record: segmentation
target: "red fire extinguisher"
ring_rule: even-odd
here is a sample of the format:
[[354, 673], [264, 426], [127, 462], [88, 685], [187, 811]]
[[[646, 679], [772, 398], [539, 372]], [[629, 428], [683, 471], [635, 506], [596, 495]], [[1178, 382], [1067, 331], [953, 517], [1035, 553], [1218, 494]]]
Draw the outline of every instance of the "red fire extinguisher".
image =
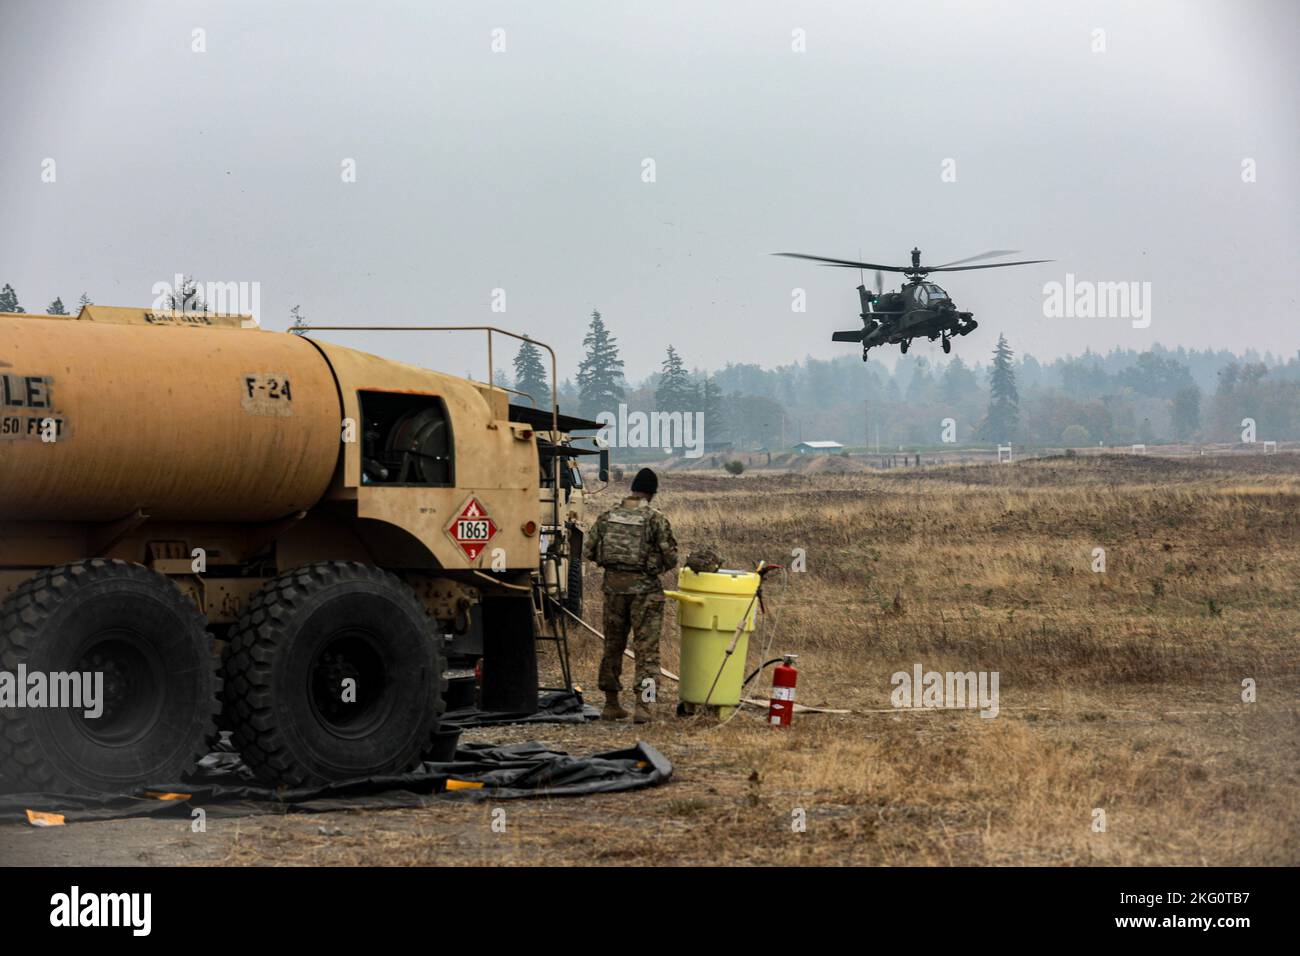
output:
[[794, 666], [798, 656], [793, 654], [785, 654], [782, 662], [773, 671], [773, 684], [770, 697], [768, 723], [774, 726], [790, 726], [792, 717], [795, 699], [798, 672]]

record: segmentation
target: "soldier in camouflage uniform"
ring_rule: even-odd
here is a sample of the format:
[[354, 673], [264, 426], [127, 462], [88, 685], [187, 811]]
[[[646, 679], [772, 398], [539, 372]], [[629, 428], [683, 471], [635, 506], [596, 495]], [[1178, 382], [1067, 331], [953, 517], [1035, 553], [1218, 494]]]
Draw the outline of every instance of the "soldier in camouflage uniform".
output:
[[653, 470], [644, 467], [633, 479], [630, 496], [598, 518], [585, 543], [584, 555], [604, 569], [603, 600], [603, 626], [605, 645], [599, 676], [599, 687], [606, 692], [606, 704], [600, 718], [610, 720], [628, 717], [619, 702], [620, 678], [629, 629], [633, 630], [636, 667], [635, 723], [653, 720], [653, 704], [660, 684], [659, 647], [665, 598], [659, 576], [677, 567], [677, 547], [668, 518], [650, 506], [659, 482]]

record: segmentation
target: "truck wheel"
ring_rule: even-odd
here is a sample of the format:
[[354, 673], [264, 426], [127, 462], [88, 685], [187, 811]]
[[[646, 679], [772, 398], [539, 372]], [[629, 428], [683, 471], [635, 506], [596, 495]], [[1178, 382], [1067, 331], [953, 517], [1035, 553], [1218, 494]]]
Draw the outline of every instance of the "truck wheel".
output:
[[23, 664], [28, 675], [58, 673], [102, 673], [102, 712], [87, 718], [86, 707], [0, 708], [0, 772], [5, 789], [35, 792], [128, 792], [147, 785], [175, 784], [206, 752], [214, 736], [220, 689], [217, 662], [203, 615], [166, 576], [121, 560], [96, 559], [55, 567], [30, 578], [0, 606], [0, 668], [13, 674]]
[[230, 635], [224, 660], [225, 699], [234, 741], [248, 766], [263, 780], [290, 788], [405, 771], [414, 765], [431, 740], [443, 707], [443, 664], [440, 646], [424, 609], [410, 588], [390, 573], [363, 564], [337, 561], [308, 565], [277, 576], [256, 593]]

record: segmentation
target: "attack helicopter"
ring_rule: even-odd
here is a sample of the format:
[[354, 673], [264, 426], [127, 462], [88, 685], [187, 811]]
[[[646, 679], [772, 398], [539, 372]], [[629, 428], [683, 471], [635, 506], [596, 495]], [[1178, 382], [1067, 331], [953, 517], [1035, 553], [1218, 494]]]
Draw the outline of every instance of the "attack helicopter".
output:
[[[866, 289], [864, 282], [858, 286], [863, 326], [862, 330], [836, 331], [831, 335], [834, 342], [861, 342], [865, 362], [871, 347], [898, 343], [901, 353], [906, 353], [913, 338], [941, 339], [943, 352], [951, 352], [951, 337], [968, 334], [978, 326], [971, 312], [958, 310], [947, 292], [927, 279], [930, 273], [965, 271], [1048, 262], [1053, 260], [1030, 260], [974, 265], [966, 263], [1013, 254], [1015, 250], [996, 250], [931, 267], [921, 264], [921, 251], [915, 247], [911, 252], [911, 266], [891, 266], [795, 253], [775, 253], [782, 256], [810, 260], [828, 266], [875, 271], [875, 290]], [[908, 282], [897, 292], [883, 292], [882, 272], [893, 272], [907, 276]]]

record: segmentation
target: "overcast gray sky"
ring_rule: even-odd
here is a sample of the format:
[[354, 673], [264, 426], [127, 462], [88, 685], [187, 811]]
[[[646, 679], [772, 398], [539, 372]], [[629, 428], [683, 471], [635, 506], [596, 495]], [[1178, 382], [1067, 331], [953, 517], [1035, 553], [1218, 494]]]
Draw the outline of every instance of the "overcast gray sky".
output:
[[[154, 284], [184, 270], [204, 280], [260, 282], [262, 324], [282, 329], [295, 302], [313, 322], [497, 324], [533, 334], [561, 351], [561, 378], [573, 374], [590, 310], [600, 308], [620, 342], [631, 378], [654, 371], [671, 341], [696, 368], [839, 355], [856, 347], [829, 342], [832, 329], [857, 327], [856, 274], [768, 256], [782, 250], [901, 263], [915, 244], [937, 263], [992, 249], [1015, 249], [1056, 263], [936, 277], [982, 323], [954, 352], [983, 361], [1002, 330], [1015, 348], [1045, 358], [1093, 347], [1210, 346], [1292, 353], [1298, 348], [1300, 3], [1276, 2], [723, 3], [95, 2], [0, 0], [0, 282], [12, 282], [29, 312], [60, 295], [70, 308], [83, 291], [102, 304], [149, 306]], [[1152, 322], [1043, 317], [1043, 284], [1069, 273], [1086, 280], [1151, 282]], [[484, 372], [477, 349], [374, 334], [339, 340], [456, 372]], [[791, 312], [793, 288], [807, 289], [807, 312]], [[491, 312], [493, 289], [506, 290], [506, 314]], [[343, 183], [342, 162], [356, 161], [356, 182]], [[955, 160], [956, 182], [942, 181], [945, 159]], [[1245, 159], [1255, 161], [1256, 182], [1242, 182]], [[56, 181], [42, 181], [43, 161], [53, 158]], [[655, 160], [655, 182], [643, 182], [644, 159]], [[193, 52], [194, 30], [202, 29], [207, 52]], [[505, 52], [492, 51], [496, 29], [504, 31]], [[807, 51], [791, 49], [799, 29]]]

